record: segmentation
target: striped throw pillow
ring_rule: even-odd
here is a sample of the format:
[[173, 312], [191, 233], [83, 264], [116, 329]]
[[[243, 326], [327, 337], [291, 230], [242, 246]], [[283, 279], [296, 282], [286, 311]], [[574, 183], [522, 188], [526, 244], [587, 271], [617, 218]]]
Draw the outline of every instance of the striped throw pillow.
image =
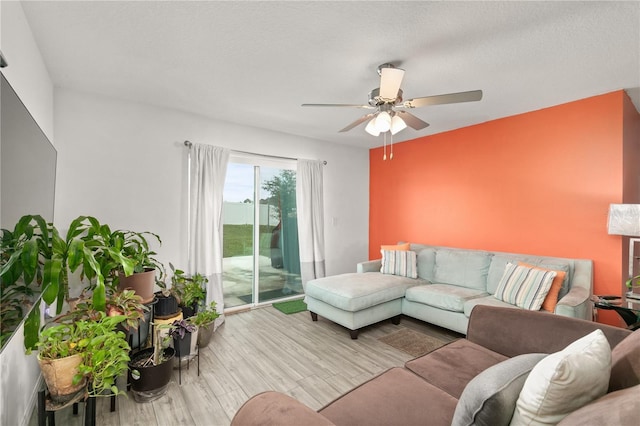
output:
[[382, 256], [382, 260], [381, 273], [396, 275], [412, 278], [417, 278], [417, 257], [415, 251], [393, 250], [381, 250]]
[[532, 310], [540, 310], [542, 304], [546, 296], [549, 292], [552, 282], [556, 275], [555, 271], [533, 268], [512, 263], [508, 263], [494, 295], [498, 299], [525, 309]]

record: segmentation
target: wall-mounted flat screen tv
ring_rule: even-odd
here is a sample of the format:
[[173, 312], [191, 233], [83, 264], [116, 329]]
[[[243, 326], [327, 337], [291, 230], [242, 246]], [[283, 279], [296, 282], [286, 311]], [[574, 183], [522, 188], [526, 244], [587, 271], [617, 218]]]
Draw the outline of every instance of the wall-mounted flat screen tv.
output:
[[[0, 228], [12, 231], [20, 218], [27, 214], [40, 215], [48, 222], [53, 222], [57, 152], [6, 79], [2, 74], [0, 89], [0, 203]], [[12, 324], [8, 324], [3, 313], [2, 324], [3, 343], [7, 341], [8, 328], [17, 328], [22, 320], [11, 319]], [[2, 282], [2, 306], [5, 307], [9, 293], [4, 282]], [[41, 290], [37, 285], [35, 290]], [[29, 314], [25, 310], [24, 315]]]

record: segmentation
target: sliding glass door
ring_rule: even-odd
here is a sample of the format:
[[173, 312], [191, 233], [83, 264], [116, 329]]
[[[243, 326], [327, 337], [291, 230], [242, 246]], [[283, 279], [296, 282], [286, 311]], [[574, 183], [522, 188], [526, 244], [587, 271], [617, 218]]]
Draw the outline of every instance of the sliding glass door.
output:
[[295, 162], [270, 160], [254, 157], [237, 157], [230, 158], [225, 185], [223, 212], [223, 287], [226, 308], [257, 304], [302, 294], [300, 275], [295, 190]]

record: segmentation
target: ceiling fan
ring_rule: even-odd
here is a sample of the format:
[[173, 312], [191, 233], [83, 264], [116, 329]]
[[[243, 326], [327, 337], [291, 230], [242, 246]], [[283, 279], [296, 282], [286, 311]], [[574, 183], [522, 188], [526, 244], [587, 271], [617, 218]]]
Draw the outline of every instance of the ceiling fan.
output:
[[339, 131], [346, 132], [363, 123], [369, 121], [365, 129], [370, 135], [377, 136], [381, 133], [389, 132], [394, 135], [408, 126], [416, 130], [426, 128], [429, 124], [405, 110], [419, 107], [442, 104], [478, 101], [482, 99], [482, 91], [478, 90], [415, 98], [403, 101], [403, 92], [400, 88], [405, 71], [388, 62], [377, 67], [380, 78], [380, 86], [369, 93], [368, 105], [348, 104], [302, 104], [303, 107], [345, 107], [369, 109], [373, 111], [361, 117]]

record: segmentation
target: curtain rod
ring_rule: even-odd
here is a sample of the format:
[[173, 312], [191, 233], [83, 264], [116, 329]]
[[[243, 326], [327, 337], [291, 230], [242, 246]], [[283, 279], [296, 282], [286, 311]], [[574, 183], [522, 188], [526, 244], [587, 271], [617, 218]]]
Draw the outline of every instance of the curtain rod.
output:
[[[294, 160], [298, 161], [298, 158], [287, 157], [281, 156], [254, 153], [246, 151], [236, 150], [232, 150], [232, 152], [237, 153], [253, 155], [257, 155], [267, 157], [281, 159]], [[191, 141], [185, 140], [184, 145], [190, 149], [191, 149], [192, 145], [193, 145]], [[327, 161], [323, 161], [323, 165], [327, 165]]]

